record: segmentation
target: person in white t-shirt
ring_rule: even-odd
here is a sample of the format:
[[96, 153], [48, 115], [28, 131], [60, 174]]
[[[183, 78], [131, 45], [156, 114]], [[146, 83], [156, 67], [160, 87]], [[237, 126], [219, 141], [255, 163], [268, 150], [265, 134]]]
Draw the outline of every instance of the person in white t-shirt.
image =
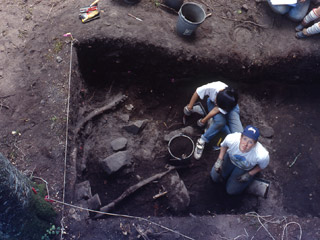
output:
[[226, 84], [220, 81], [215, 81], [217, 82], [212, 82], [199, 87], [196, 90], [192, 96], [188, 104], [184, 108], [184, 114], [188, 116], [192, 113], [193, 106], [198, 99], [198, 98], [203, 99], [207, 96], [207, 106], [209, 113], [205, 117], [198, 120], [197, 125], [204, 128], [209, 120], [212, 119], [213, 121], [206, 130], [197, 141], [196, 146], [194, 153], [194, 159], [200, 159], [202, 155], [204, 149], [205, 143], [209, 143], [211, 139], [213, 139], [216, 134], [222, 130], [225, 130], [227, 134], [235, 132], [242, 132], [243, 128], [240, 119], [240, 112], [238, 104], [238, 96], [237, 92]]
[[242, 193], [249, 184], [253, 181], [254, 175], [267, 167], [269, 163], [269, 153], [258, 141], [260, 133], [258, 128], [257, 128], [248, 124], [242, 133], [234, 133], [227, 135], [221, 145], [219, 156], [212, 169], [210, 174], [213, 181], [218, 182], [222, 180], [226, 180], [226, 190], [228, 194], [233, 195]]

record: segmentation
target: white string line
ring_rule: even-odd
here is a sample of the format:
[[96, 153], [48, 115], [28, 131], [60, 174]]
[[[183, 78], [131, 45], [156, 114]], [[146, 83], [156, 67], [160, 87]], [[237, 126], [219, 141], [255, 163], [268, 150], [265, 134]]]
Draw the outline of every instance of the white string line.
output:
[[[65, 142], [65, 147], [64, 166], [63, 186], [63, 192], [62, 201], [65, 202], [65, 195], [66, 177], [66, 166], [67, 160], [68, 140], [68, 136], [69, 122], [70, 102], [70, 94], [71, 84], [72, 64], [72, 59], [73, 53], [72, 55], [73, 45], [74, 40], [71, 34], [71, 38], [70, 53], [69, 72], [68, 87], [67, 106], [67, 111], [66, 128], [65, 137], [66, 135]], [[64, 226], [64, 206], [63, 204], [62, 211], [62, 217], [60, 222], [61, 224], [61, 228], [60, 239], [63, 240], [63, 234], [65, 229]], [[48, 199], [49, 197], [49, 191], [48, 193]]]
[[183, 234], [179, 232], [164, 226], [155, 222], [149, 220], [145, 218], [134, 216], [129, 215], [119, 214], [112, 213], [99, 211], [81, 207], [63, 202], [58, 200], [52, 199], [47, 199], [70, 207], [71, 207], [87, 211], [101, 214], [113, 216], [118, 217], [122, 217], [134, 219], [145, 221], [149, 223], [153, 224], [168, 231], [178, 234], [183, 237], [190, 240], [196, 240]]
[[[133, 219], [142, 220], [148, 222], [164, 229], [171, 232], [178, 234], [183, 237], [190, 240], [196, 240], [183, 234], [179, 232], [166, 227], [157, 223], [141, 217], [133, 216], [128, 215], [111, 213], [99, 211], [81, 207], [63, 202], [55, 199], [49, 198], [49, 194], [48, 183], [47, 181], [40, 177], [33, 176], [33, 178], [36, 178], [42, 180], [44, 183], [45, 181], [48, 196], [47, 200], [53, 201], [60, 204], [75, 208], [92, 212], [101, 214], [119, 217], [131, 218]], [[62, 235], [64, 231], [61, 228], [61, 230]]]
[[[280, 220], [275, 221], [271, 221], [266, 219], [267, 217], [271, 217], [271, 215], [265, 216], [261, 216], [255, 212], [250, 212], [245, 214], [245, 215], [248, 216], [256, 217], [261, 225], [256, 232], [258, 232], [262, 226], [265, 230], [273, 240], [275, 240], [275, 239], [267, 229], [263, 223], [262, 223], [260, 219], [264, 220], [266, 224], [267, 223], [276, 224], [280, 224], [284, 221], [286, 221], [286, 219], [287, 218], [283, 217], [284, 219], [280, 221]], [[300, 224], [296, 222], [288, 222], [290, 223], [286, 223], [284, 227], [281, 240], [285, 239], [284, 238], [284, 234], [289, 224], [295, 224], [299, 226], [300, 233], [299, 240], [301, 240], [302, 236], [302, 229]]]
[[302, 236], [302, 229], [300, 224], [296, 222], [291, 222], [287, 223], [284, 227], [282, 235], [282, 239], [281, 237], [282, 240], [284, 239], [284, 234], [287, 228], [290, 224], [294, 224], [298, 225], [300, 231], [299, 240], [301, 240]]
[[73, 44], [73, 40], [71, 41], [70, 50], [70, 54], [69, 73], [68, 87], [67, 106], [67, 114], [66, 125], [66, 129], [65, 136], [66, 134], [65, 145], [65, 151], [64, 164], [64, 168], [63, 187], [63, 196], [62, 198], [64, 203], [65, 199], [65, 193], [66, 175], [66, 165], [67, 157], [68, 139], [69, 120], [70, 102], [70, 93], [71, 83], [72, 65], [72, 54]]

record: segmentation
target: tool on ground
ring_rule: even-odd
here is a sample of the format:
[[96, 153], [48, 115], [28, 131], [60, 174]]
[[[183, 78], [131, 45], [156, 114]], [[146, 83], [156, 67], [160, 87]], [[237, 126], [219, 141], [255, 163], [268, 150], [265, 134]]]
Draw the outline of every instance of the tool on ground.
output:
[[98, 10], [94, 10], [96, 11], [92, 11], [88, 13], [84, 13], [79, 15], [79, 17], [82, 22], [82, 23], [86, 23], [93, 20], [100, 18], [100, 14]]
[[93, 20], [100, 18], [100, 12], [98, 8], [98, 4], [99, 0], [96, 0], [87, 7], [80, 8], [80, 12], [79, 19], [83, 22], [81, 23], [86, 23]]

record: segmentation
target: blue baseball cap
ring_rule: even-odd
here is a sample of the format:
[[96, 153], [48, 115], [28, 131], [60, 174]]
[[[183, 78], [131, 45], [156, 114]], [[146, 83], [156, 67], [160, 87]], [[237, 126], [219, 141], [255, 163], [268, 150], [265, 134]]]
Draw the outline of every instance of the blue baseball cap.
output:
[[259, 129], [251, 125], [247, 125], [249, 126], [246, 126], [242, 134], [256, 141], [257, 141], [260, 135]]

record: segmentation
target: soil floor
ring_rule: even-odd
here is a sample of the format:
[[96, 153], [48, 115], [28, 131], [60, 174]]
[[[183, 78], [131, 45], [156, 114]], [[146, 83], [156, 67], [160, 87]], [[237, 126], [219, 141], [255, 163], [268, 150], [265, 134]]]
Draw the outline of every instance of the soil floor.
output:
[[[49, 185], [50, 197], [73, 204], [74, 184], [86, 180], [90, 181], [93, 194], [98, 193], [103, 206], [118, 197], [124, 190], [141, 180], [164, 171], [169, 158], [164, 135], [186, 126], [182, 123], [183, 109], [197, 86], [212, 81], [221, 79], [239, 90], [242, 123], [274, 130], [272, 136], [262, 136], [261, 141], [268, 150], [271, 157], [270, 165], [258, 176], [271, 182], [267, 198], [262, 198], [245, 193], [239, 196], [231, 197], [226, 194], [223, 184], [213, 184], [208, 174], [218, 154], [210, 145], [206, 147], [203, 158], [197, 161], [191, 157], [189, 164], [177, 170], [190, 195], [190, 206], [183, 212], [173, 212], [168, 206], [168, 198], [164, 197], [154, 200], [153, 196], [163, 189], [160, 181], [149, 184], [118, 205], [113, 212], [122, 216], [94, 220], [90, 219], [78, 221], [71, 216], [69, 207], [53, 202], [56, 210], [60, 213], [57, 222], [64, 216], [65, 234], [62, 239], [283, 239], [320, 239], [320, 234], [319, 155], [317, 146], [320, 135], [319, 116], [319, 84], [316, 77], [319, 63], [318, 36], [302, 41], [294, 38], [294, 24], [285, 17], [274, 14], [265, 1], [215, 1], [207, 0], [195, 1], [203, 6], [207, 14], [212, 13], [198, 28], [194, 37], [187, 39], [177, 35], [175, 28], [178, 15], [158, 5], [162, 2], [144, 0], [132, 6], [120, 1], [103, 1], [99, 3], [101, 18], [82, 25], [78, 17], [80, 8], [89, 5], [88, 1], [40, 0], [25, 0], [13, 1], [2, 0], [1, 16], [0, 63], [0, 109], [1, 133], [0, 150], [21, 172], [45, 179]], [[116, 138], [125, 136], [128, 140], [127, 149], [132, 156], [133, 164], [110, 177], [102, 171], [98, 162], [113, 153], [109, 143]], [[76, 125], [95, 109], [107, 105], [117, 93], [128, 95], [127, 101], [89, 121], [76, 137], [73, 133]], [[147, 126], [137, 135], [131, 135], [122, 128], [133, 120], [147, 120]], [[196, 117], [188, 119], [187, 126], [194, 126], [195, 132], [191, 137], [195, 142], [202, 131], [195, 126]], [[71, 47], [71, 39], [62, 36], [70, 31], [75, 39]], [[72, 152], [77, 149], [77, 157], [74, 162]], [[134, 19], [128, 13], [143, 20]]]

